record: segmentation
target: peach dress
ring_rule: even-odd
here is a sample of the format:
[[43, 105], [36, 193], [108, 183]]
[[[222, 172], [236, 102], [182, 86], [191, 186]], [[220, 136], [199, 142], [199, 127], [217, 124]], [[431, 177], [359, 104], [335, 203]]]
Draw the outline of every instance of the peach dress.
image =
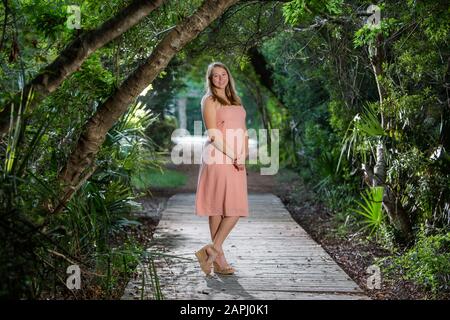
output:
[[[209, 137], [208, 137], [203, 146], [202, 150], [201, 161], [198, 178], [195, 205], [195, 212], [197, 216], [235, 216], [248, 217], [249, 213], [247, 186], [247, 174], [245, 166], [243, 170], [238, 170], [233, 164], [231, 159], [213, 145]], [[216, 127], [222, 134], [223, 138], [230, 147], [233, 147], [235, 154], [242, 154], [245, 148], [244, 141], [246, 126], [246, 111], [242, 105], [221, 105], [216, 112]]]

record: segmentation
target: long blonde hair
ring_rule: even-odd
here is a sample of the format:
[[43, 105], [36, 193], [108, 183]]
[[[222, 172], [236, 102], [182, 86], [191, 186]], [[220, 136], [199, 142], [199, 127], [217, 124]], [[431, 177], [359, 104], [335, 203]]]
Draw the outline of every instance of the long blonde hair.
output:
[[229, 80], [227, 85], [225, 89], [225, 94], [229, 101], [233, 105], [241, 105], [241, 100], [236, 92], [234, 80], [229, 70], [223, 63], [219, 62], [214, 62], [209, 64], [207, 69], [206, 76], [205, 88], [206, 92], [205, 96], [212, 96], [215, 101], [217, 101], [223, 105], [227, 105], [229, 103], [217, 95], [212, 79], [212, 72], [214, 67], [220, 67], [226, 70]]

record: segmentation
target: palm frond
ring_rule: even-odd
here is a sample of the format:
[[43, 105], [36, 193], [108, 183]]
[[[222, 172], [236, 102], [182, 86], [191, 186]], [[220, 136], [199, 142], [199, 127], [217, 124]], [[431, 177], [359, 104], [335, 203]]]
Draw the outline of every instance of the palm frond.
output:
[[352, 211], [362, 217], [364, 226], [363, 229], [370, 229], [370, 236], [379, 229], [383, 221], [382, 203], [384, 191], [384, 187], [380, 186], [376, 187], [372, 187], [361, 194], [363, 202], [356, 200], [355, 199], [355, 203], [359, 206], [357, 208], [353, 208]]

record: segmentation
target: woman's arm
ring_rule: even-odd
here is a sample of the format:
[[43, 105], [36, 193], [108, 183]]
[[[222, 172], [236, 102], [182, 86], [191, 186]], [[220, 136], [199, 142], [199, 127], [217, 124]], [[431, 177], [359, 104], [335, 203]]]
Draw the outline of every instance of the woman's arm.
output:
[[208, 135], [214, 146], [234, 161], [236, 158], [233, 148], [228, 145], [224, 140], [221, 134], [219, 134], [220, 130], [216, 128], [216, 109], [215, 104], [211, 97], [206, 98], [204, 103], [203, 114], [204, 120]]

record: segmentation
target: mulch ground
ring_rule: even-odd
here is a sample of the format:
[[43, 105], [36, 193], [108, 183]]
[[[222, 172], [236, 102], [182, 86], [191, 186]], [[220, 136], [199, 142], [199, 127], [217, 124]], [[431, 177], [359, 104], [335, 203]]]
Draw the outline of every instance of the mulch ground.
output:
[[367, 295], [373, 299], [382, 300], [405, 300], [428, 299], [428, 294], [419, 287], [409, 281], [402, 280], [394, 275], [387, 277], [382, 276], [381, 289], [369, 289], [367, 285], [367, 280], [370, 275], [367, 272], [367, 268], [374, 263], [376, 259], [390, 256], [390, 252], [381, 248], [379, 244], [369, 241], [361, 234], [356, 233], [343, 236], [339, 236], [336, 230], [338, 226], [333, 217], [324, 206], [314, 201], [312, 193], [299, 181], [287, 184], [278, 184], [275, 192], [280, 198], [296, 222], [303, 227], [314, 240], [319, 243], [347, 274], [364, 290]]

